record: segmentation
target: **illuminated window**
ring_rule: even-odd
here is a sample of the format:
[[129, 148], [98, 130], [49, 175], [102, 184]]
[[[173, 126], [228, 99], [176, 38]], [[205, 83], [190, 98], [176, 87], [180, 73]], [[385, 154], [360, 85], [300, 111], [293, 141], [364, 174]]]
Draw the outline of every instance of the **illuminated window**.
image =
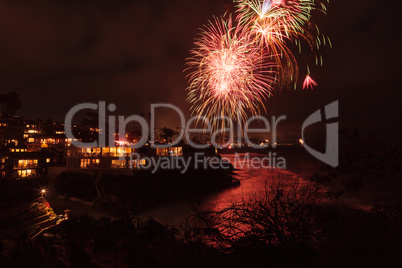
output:
[[14, 143], [17, 147], [18, 143], [18, 140], [13, 139], [6, 141], [11, 144], [12, 143]]
[[100, 159], [81, 159], [81, 168], [98, 167], [100, 163]]
[[157, 152], [156, 152], [158, 156], [183, 156], [182, 147], [170, 147], [168, 148], [157, 148]]
[[50, 158], [47, 158], [46, 161], [46, 163], [50, 163]]
[[92, 148], [92, 153], [94, 154], [98, 154], [98, 156], [101, 152], [101, 148]]
[[118, 155], [120, 156], [124, 154], [124, 148], [118, 147], [120, 148], [117, 148]]
[[129, 168], [138, 168], [136, 167], [140, 166], [146, 165], [146, 160], [144, 159], [141, 159], [137, 160], [131, 160], [131, 167]]
[[82, 148], [81, 150], [82, 154], [86, 156], [90, 156], [91, 154], [91, 148]]
[[[109, 149], [104, 151], [105, 153], [104, 155], [107, 156], [116, 157], [123, 156], [124, 154], [124, 150], [122, 148], [118, 147], [119, 148], [113, 147], [109, 147], [111, 148], [107, 148]], [[109, 151], [109, 153], [107, 153], [105, 152]]]
[[35, 177], [36, 175], [36, 170], [26, 169], [22, 170], [18, 170], [18, 176], [21, 178], [31, 177]]
[[81, 159], [81, 168], [85, 168], [89, 166], [90, 164], [90, 160], [92, 159]]
[[18, 160], [18, 166], [16, 167], [20, 168], [29, 167], [34, 167], [38, 166], [38, 160], [36, 159], [32, 160]]
[[114, 168], [126, 168], [126, 160], [112, 160], [112, 164], [111, 167]]
[[102, 156], [109, 156], [110, 148], [109, 147], [106, 147], [102, 148]]
[[28, 143], [34, 143], [35, 141], [35, 139], [33, 138], [28, 138]]

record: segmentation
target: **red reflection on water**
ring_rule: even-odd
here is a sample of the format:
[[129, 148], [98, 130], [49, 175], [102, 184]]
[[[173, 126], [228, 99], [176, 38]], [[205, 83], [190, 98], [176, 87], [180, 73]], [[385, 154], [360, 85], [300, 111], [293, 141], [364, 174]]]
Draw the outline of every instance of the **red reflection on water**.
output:
[[232, 187], [212, 196], [209, 196], [208, 200], [204, 203], [203, 208], [213, 210], [221, 209], [234, 202], [237, 202], [255, 195], [261, 192], [265, 187], [266, 181], [269, 180], [271, 184], [282, 183], [291, 183], [298, 179], [305, 180], [297, 174], [285, 169], [265, 168], [253, 169], [251, 164], [247, 162], [243, 162], [243, 160], [249, 161], [255, 157], [267, 157], [263, 154], [248, 153], [250, 157], [243, 157], [247, 154], [228, 154], [222, 155], [222, 158], [229, 161], [234, 167], [236, 169], [234, 177], [240, 181], [240, 185], [236, 187]]

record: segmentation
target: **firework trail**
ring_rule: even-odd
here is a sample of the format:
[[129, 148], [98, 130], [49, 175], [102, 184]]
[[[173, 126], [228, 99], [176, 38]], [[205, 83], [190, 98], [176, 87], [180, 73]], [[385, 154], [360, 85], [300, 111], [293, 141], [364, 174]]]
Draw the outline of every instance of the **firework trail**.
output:
[[317, 83], [309, 76], [311, 75], [307, 75], [305, 78], [304, 82], [303, 83], [303, 89], [308, 89], [310, 87], [312, 90], [313, 88], [313, 86], [317, 86]]

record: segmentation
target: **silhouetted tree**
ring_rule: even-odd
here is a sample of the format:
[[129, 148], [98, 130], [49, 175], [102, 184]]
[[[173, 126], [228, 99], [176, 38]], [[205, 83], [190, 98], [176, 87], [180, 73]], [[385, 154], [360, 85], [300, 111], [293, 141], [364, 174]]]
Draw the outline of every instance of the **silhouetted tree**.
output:
[[[91, 127], [93, 129], [98, 129], [99, 127], [99, 117], [97, 113], [95, 112], [85, 112], [85, 117], [80, 120], [79, 123], [79, 132], [76, 137], [80, 138], [81, 139], [85, 142], [94, 141], [98, 139], [99, 135], [100, 134], [96, 131], [91, 131]], [[107, 132], [108, 127], [107, 126], [106, 130], [101, 130]]]
[[189, 220], [196, 223], [197, 229], [196, 233], [201, 234], [204, 241], [209, 241], [218, 246], [224, 247], [229, 246], [234, 247], [246, 242], [250, 242], [254, 239], [267, 245], [276, 246], [288, 243], [312, 243], [314, 239], [314, 231], [312, 230], [313, 212], [314, 208], [320, 201], [323, 188], [321, 185], [314, 183], [303, 184], [298, 181], [287, 184], [280, 183], [276, 184], [270, 184], [266, 181], [265, 187], [261, 193], [253, 195], [248, 199], [244, 199], [239, 202], [233, 202], [228, 206], [216, 211], [197, 211]]
[[42, 121], [42, 126], [41, 126], [43, 134], [50, 136], [54, 135], [55, 133], [55, 125], [52, 119], [48, 119], [47, 121], [43, 122]]
[[170, 143], [173, 137], [173, 136], [177, 134], [178, 133], [174, 131], [174, 130], [170, 128], [165, 127], [163, 128], [162, 128], [161, 132], [161, 136], [164, 137], [167, 143]]
[[9, 92], [11, 93], [6, 93], [0, 94], [0, 105], [2, 106], [2, 110], [1, 114], [4, 116], [15, 115], [17, 110], [21, 108], [22, 106], [22, 102], [18, 93], [14, 92]]

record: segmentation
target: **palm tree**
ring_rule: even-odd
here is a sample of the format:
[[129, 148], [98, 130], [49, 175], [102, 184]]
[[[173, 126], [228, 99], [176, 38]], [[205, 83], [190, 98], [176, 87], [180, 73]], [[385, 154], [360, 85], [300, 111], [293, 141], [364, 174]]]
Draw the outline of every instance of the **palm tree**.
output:
[[173, 136], [177, 134], [178, 133], [174, 131], [174, 130], [170, 128], [165, 127], [161, 129], [161, 136], [165, 138], [166, 142], [166, 143], [170, 143], [172, 139]]

